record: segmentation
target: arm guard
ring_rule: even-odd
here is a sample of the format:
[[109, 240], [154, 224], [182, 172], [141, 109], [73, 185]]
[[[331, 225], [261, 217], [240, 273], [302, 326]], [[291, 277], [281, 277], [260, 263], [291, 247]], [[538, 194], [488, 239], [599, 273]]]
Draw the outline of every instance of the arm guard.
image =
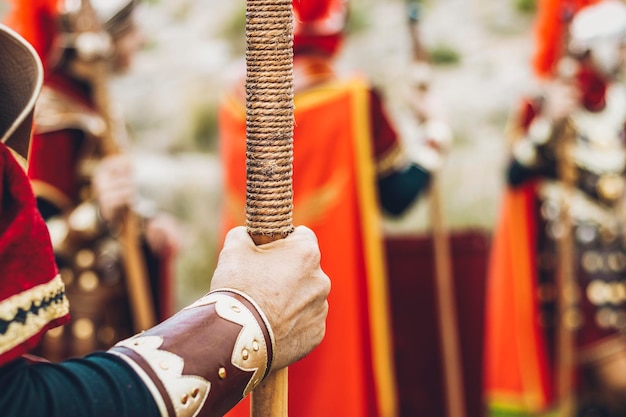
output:
[[164, 322], [114, 346], [109, 352], [122, 358], [136, 371], [150, 391], [163, 417], [212, 416], [221, 416], [254, 389], [270, 371], [273, 353], [273, 337], [268, 321], [253, 301], [244, 294], [233, 290], [219, 290], [210, 293]]

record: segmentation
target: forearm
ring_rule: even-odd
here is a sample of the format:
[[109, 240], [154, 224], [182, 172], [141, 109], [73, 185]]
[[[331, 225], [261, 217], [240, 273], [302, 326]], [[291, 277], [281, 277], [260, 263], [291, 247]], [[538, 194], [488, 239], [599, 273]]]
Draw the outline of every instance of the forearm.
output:
[[507, 183], [513, 187], [517, 187], [530, 180], [541, 177], [548, 178], [556, 178], [556, 163], [553, 137], [555, 133], [551, 122], [544, 118], [535, 118], [530, 124], [523, 134], [513, 145], [511, 160], [507, 169]]
[[53, 417], [89, 416], [96, 417], [156, 417], [160, 415], [150, 393], [134, 371], [122, 359], [107, 353], [96, 353], [83, 359], [76, 359], [57, 364], [43, 363], [31, 364], [21, 359], [13, 362], [0, 369], [0, 408], [4, 417], [42, 416]]
[[273, 338], [268, 322], [252, 300], [241, 292], [221, 289], [210, 293], [164, 322], [132, 338], [120, 342], [108, 351], [118, 356], [130, 365], [148, 388], [163, 416], [197, 415], [204, 417], [221, 416], [247, 395], [269, 373], [273, 356]]
[[400, 215], [414, 203], [423, 191], [427, 189], [430, 183], [431, 174], [429, 172], [415, 164], [410, 163], [404, 170], [394, 172], [379, 179], [378, 184], [380, 199], [383, 210], [392, 215]]
[[506, 176], [508, 185], [515, 187], [519, 186], [538, 175], [536, 171], [522, 164], [518, 161], [516, 159], [512, 159], [507, 169], [507, 174]]
[[53, 417], [89, 416], [94, 417], [179, 417], [192, 414], [207, 417], [222, 416], [246, 395], [269, 373], [273, 356], [273, 338], [268, 322], [252, 300], [241, 292], [223, 289], [212, 292], [159, 325], [119, 343], [109, 351], [90, 355], [83, 359], [70, 360], [59, 364], [44, 363], [30, 364], [22, 359], [13, 362], [0, 369], [0, 404], [4, 417], [40, 416]]

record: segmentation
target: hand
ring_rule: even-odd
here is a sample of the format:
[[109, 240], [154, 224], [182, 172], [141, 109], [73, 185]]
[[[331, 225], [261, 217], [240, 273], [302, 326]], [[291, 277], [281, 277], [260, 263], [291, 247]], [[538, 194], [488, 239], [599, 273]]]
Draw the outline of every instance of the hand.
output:
[[419, 62], [411, 65], [409, 73], [410, 88], [407, 89], [407, 102], [417, 124], [414, 135], [407, 136], [406, 149], [410, 159], [428, 171], [434, 171], [439, 169], [443, 163], [444, 155], [448, 152], [452, 142], [452, 131], [444, 120], [446, 119], [444, 110], [441, 102], [431, 87], [432, 69], [428, 64]]
[[107, 222], [112, 222], [117, 220], [124, 209], [130, 206], [135, 196], [135, 187], [132, 177], [132, 166], [130, 158], [126, 155], [117, 155], [104, 158], [100, 163], [96, 169], [93, 180], [93, 188], [96, 200], [99, 206], [100, 214], [103, 219]]
[[325, 333], [325, 322], [328, 311], [327, 297], [330, 290], [330, 280], [320, 267], [320, 253], [316, 237], [310, 229], [300, 225], [289, 237], [261, 246], [256, 246], [243, 227], [234, 228], [227, 235], [211, 284], [211, 290], [223, 288], [232, 288], [246, 293], [258, 304], [269, 320], [275, 338], [273, 370], [282, 368], [304, 357], [321, 342]]
[[565, 80], [557, 79], [546, 84], [544, 91], [545, 101], [544, 108], [542, 112], [543, 116], [554, 122], [560, 121], [571, 115], [580, 105], [581, 95], [579, 89], [572, 80]]
[[449, 126], [443, 121], [433, 119], [428, 121], [424, 125], [424, 132], [425, 144], [439, 152], [440, 154], [444, 154], [448, 152], [452, 144], [452, 132]]
[[181, 245], [182, 240], [182, 236], [179, 224], [172, 216], [164, 213], [160, 213], [155, 216], [147, 220], [145, 232], [145, 238], [151, 250], [155, 253], [159, 254], [166, 250], [173, 254], [177, 252]]
[[406, 152], [410, 160], [428, 171], [436, 171], [440, 169], [445, 160], [445, 156], [448, 152], [452, 144], [452, 134], [451, 130], [446, 123], [438, 120], [430, 120], [423, 123], [419, 128], [420, 132], [415, 139], [406, 141]]
[[408, 73], [408, 80], [409, 84], [406, 90], [406, 100], [414, 118], [420, 123], [424, 123], [429, 120], [440, 120], [445, 119], [444, 109], [439, 96], [433, 91], [432, 84], [433, 75], [431, 65], [421, 62], [415, 62], [410, 65]]

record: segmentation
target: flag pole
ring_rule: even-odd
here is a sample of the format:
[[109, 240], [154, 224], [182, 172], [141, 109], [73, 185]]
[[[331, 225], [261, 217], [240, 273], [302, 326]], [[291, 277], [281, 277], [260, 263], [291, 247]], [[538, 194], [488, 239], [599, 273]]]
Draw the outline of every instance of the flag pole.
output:
[[[441, 195], [440, 172], [432, 172], [429, 189], [430, 211], [430, 218], [433, 238], [435, 275], [435, 284], [439, 325], [439, 333], [442, 352], [442, 371], [444, 387], [444, 398], [447, 417], [466, 417], [466, 407], [463, 372], [460, 348], [459, 332], [451, 257], [451, 252], [448, 232], [444, 221]], [[428, 53], [421, 41], [418, 30], [421, 4], [420, 0], [407, 0], [407, 14], [409, 26], [413, 62], [428, 64]], [[426, 84], [419, 87], [427, 90], [431, 86]]]

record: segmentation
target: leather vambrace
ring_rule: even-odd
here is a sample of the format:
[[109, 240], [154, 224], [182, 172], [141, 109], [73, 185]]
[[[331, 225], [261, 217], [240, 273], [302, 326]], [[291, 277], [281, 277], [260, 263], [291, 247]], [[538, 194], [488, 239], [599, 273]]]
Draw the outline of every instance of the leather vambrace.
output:
[[273, 335], [268, 321], [256, 304], [247, 295], [235, 290], [221, 289], [209, 293], [167, 320], [148, 330], [116, 344], [108, 352], [124, 359], [142, 379], [150, 391], [163, 417], [206, 417], [221, 416], [253, 390], [270, 371], [273, 354]]

